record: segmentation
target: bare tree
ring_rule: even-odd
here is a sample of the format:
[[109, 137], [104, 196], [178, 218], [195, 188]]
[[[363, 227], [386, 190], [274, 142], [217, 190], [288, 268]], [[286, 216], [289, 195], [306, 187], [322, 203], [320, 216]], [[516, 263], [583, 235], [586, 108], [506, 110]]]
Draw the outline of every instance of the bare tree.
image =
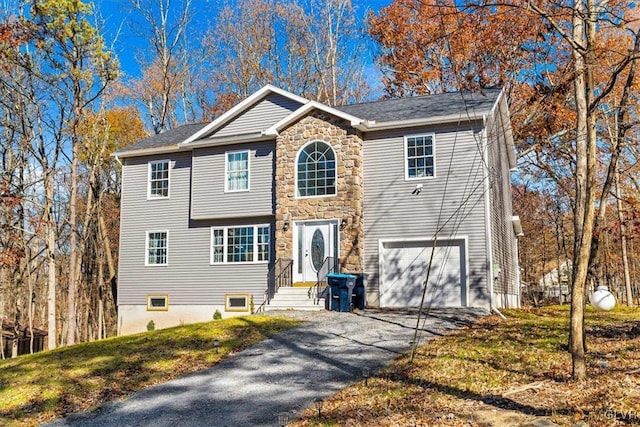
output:
[[180, 92], [185, 86], [185, 76], [191, 66], [188, 55], [189, 50], [186, 46], [188, 25], [192, 19], [191, 0], [182, 0], [177, 7], [173, 6], [171, 0], [130, 0], [131, 6], [141, 20], [134, 21], [134, 31], [151, 45], [153, 54], [140, 60], [143, 70], [143, 78], [136, 83], [150, 117], [154, 133], [158, 134], [167, 129], [175, 127], [177, 120], [176, 116], [178, 108], [176, 101]]
[[334, 105], [360, 100], [369, 94], [364, 72], [364, 42], [361, 29], [354, 18], [354, 10], [348, 0], [319, 0], [278, 2], [274, 0], [239, 0], [234, 7], [229, 6], [222, 9], [213, 30], [207, 34], [203, 42], [207, 57], [211, 58], [210, 80], [214, 92], [218, 97], [218, 108], [221, 112], [266, 84], [272, 84], [314, 100], [319, 100]]

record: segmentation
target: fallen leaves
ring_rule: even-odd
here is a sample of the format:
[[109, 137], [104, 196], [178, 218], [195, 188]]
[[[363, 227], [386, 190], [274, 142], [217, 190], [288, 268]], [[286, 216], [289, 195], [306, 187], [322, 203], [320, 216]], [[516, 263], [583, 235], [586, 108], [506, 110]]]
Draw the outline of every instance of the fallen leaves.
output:
[[[634, 332], [640, 318], [640, 310], [623, 310], [611, 313], [587, 312], [588, 338], [588, 378], [583, 384], [570, 381], [571, 359], [565, 350], [568, 337], [568, 311], [563, 307], [548, 307], [540, 309], [506, 311], [507, 321], [494, 316], [484, 318], [472, 325], [430, 342], [421, 347], [413, 364], [405, 357], [369, 378], [367, 387], [361, 381], [325, 400], [322, 418], [309, 409], [290, 425], [299, 426], [334, 425], [357, 426], [433, 426], [520, 425], [543, 419], [561, 425], [583, 422], [589, 425], [608, 425], [640, 424], [640, 336]], [[605, 360], [606, 365], [597, 362]]]

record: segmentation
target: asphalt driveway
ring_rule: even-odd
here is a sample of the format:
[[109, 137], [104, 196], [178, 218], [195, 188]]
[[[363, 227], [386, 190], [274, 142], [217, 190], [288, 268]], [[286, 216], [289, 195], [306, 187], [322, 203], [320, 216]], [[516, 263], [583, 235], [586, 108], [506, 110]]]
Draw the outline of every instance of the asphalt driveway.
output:
[[[46, 425], [51, 426], [128, 426], [277, 426], [278, 414], [287, 413], [292, 418], [300, 411], [313, 404], [314, 399], [323, 398], [361, 379], [363, 368], [368, 368], [372, 374], [409, 350], [417, 318], [417, 312], [367, 310], [359, 313], [315, 312], [277, 312], [309, 321], [305, 324], [269, 339], [230, 357], [212, 368], [145, 389], [120, 402], [105, 405], [94, 412], [81, 413]], [[431, 309], [421, 326], [420, 343], [449, 330], [471, 323], [488, 312], [478, 309]]]

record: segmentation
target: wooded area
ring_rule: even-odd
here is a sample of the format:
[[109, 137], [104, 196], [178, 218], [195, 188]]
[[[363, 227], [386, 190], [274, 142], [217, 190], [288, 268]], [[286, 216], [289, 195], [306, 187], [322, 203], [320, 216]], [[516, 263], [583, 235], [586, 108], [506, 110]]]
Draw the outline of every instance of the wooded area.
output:
[[[113, 336], [117, 330], [117, 257], [119, 226], [120, 168], [110, 153], [141, 138], [182, 124], [210, 120], [268, 82], [315, 100], [336, 104], [362, 100], [369, 94], [362, 61], [357, 54], [365, 49], [363, 27], [357, 25], [349, 1], [278, 2], [274, 0], [244, 1], [221, 8], [209, 29], [190, 27], [195, 11], [191, 0], [176, 3], [169, 0], [131, 0], [128, 5], [131, 30], [151, 47], [137, 55], [142, 76], [134, 79], [119, 73], [118, 59], [113, 53], [113, 40], [104, 40], [101, 20], [92, 2], [69, 0], [7, 1], [0, 13], [0, 228], [0, 318], [12, 323], [16, 338], [25, 326], [47, 329], [49, 348]], [[15, 338], [10, 353], [16, 356], [19, 339]]]
[[[127, 24], [148, 48], [135, 53], [141, 72], [139, 77], [122, 74], [113, 49], [118, 40], [105, 40], [102, 20], [89, 0], [12, 0], [0, 12], [0, 228], [0, 316], [18, 327], [26, 325], [49, 330], [49, 348], [110, 336], [116, 332], [117, 261], [120, 171], [110, 152], [145, 136], [188, 123], [210, 120], [267, 83], [334, 106], [384, 96], [406, 96], [503, 86], [509, 95], [514, 136], [518, 145], [520, 169], [514, 190], [514, 212], [521, 217], [525, 235], [520, 241], [521, 277], [529, 296], [536, 296], [543, 275], [571, 259], [574, 319], [572, 343], [582, 342], [584, 296], [597, 285], [607, 284], [620, 301], [630, 305], [640, 297], [640, 243], [638, 147], [638, 78], [636, 69], [640, 48], [638, 9], [625, 0], [467, 0], [399, 0], [359, 21], [349, 0], [239, 0], [220, 7], [207, 26], [194, 26], [195, 0], [128, 0]], [[384, 94], [378, 93], [367, 55], [375, 50], [375, 66], [382, 77]]]

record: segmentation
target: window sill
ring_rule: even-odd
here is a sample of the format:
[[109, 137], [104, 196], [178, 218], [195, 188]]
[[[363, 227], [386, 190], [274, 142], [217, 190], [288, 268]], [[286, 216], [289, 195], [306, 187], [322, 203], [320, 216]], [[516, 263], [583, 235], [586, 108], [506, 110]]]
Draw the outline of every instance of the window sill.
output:
[[336, 194], [323, 195], [315, 196], [296, 196], [296, 199], [300, 199], [300, 200], [304, 199], [308, 199], [323, 198], [335, 197], [337, 196], [337, 192]]
[[410, 177], [405, 177], [405, 182], [417, 181], [424, 180], [429, 180], [434, 179], [436, 178], [434, 174], [433, 176], [418, 177], [414, 177], [408, 178]]
[[264, 265], [269, 263], [269, 261], [245, 261], [243, 262], [210, 262], [209, 265], [214, 266], [220, 266], [239, 265]]

